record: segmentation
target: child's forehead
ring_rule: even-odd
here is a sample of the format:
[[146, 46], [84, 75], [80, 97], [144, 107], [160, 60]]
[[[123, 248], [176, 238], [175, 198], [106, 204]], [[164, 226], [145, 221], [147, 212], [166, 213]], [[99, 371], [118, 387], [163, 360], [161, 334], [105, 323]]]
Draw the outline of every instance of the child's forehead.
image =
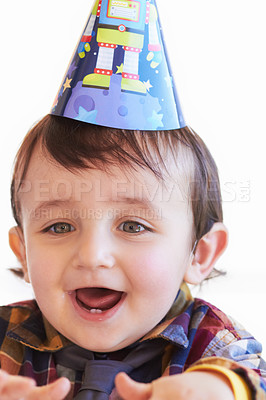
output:
[[[133, 165], [121, 166], [109, 164], [100, 169], [94, 168], [69, 170], [50, 158], [38, 146], [34, 151], [26, 174], [25, 181], [21, 187], [21, 193], [25, 192], [28, 197], [34, 197], [35, 199], [44, 199], [44, 201], [56, 199], [68, 200], [72, 198], [79, 199], [87, 193], [94, 194], [101, 198], [112, 199], [133, 199], [146, 201], [147, 200], [151, 201], [157, 198], [162, 200], [171, 196], [183, 200], [187, 198], [187, 186], [188, 182], [186, 174], [182, 173], [183, 168], [179, 169], [171, 159], [167, 160], [167, 166], [168, 170], [163, 172], [162, 177], [158, 177], [148, 168]], [[26, 193], [27, 188], [31, 189]]]

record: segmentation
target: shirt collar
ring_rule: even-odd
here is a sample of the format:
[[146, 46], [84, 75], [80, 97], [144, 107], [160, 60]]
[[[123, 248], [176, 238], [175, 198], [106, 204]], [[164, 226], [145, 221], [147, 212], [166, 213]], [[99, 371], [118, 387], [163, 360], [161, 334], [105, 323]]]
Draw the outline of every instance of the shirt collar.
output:
[[[71, 342], [58, 332], [46, 319], [42, 314], [35, 301], [33, 300], [35, 307], [33, 306], [29, 317], [22, 322], [16, 325], [11, 329], [7, 331], [7, 336], [19, 342], [28, 347], [41, 351], [48, 351], [52, 352], [57, 351], [61, 349]], [[20, 313], [20, 307], [12, 311]]]
[[[23, 344], [28, 347], [41, 351], [46, 351], [55, 352], [70, 344], [71, 342], [58, 332], [46, 319], [42, 314], [37, 305], [28, 318], [24, 321], [16, 325], [7, 332], [7, 336]], [[191, 313], [191, 306], [193, 302], [193, 298], [187, 285], [183, 282], [173, 305], [164, 319], [151, 331], [143, 337], [141, 341], [161, 338], [175, 345], [187, 348], [188, 344], [188, 329]]]
[[193, 302], [193, 298], [187, 284], [183, 282], [174, 303], [166, 316], [163, 321], [159, 324], [141, 340], [147, 340], [157, 338], [162, 338], [171, 343], [182, 347], [187, 348], [189, 344], [188, 336], [188, 331], [192, 308]]

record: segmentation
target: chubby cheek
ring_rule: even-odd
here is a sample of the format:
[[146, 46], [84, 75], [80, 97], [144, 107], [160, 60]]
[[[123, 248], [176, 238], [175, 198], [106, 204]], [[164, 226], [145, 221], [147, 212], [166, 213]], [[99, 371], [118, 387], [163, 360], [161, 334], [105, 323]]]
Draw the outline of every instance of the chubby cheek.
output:
[[165, 316], [171, 307], [175, 299], [181, 284], [182, 278], [181, 274], [177, 274], [173, 267], [168, 265], [164, 256], [155, 253], [142, 258], [140, 262], [136, 260], [135, 264], [131, 270], [131, 274], [128, 278], [131, 284], [131, 293], [129, 293], [127, 315], [130, 315], [130, 319], [134, 326], [142, 327], [136, 337], [143, 336], [157, 325]]
[[57, 323], [59, 328], [60, 327], [64, 318], [63, 307], [65, 306], [66, 300], [65, 294], [62, 289], [60, 285], [60, 276], [54, 267], [54, 261], [52, 262], [47, 253], [47, 257], [43, 260], [39, 262], [35, 259], [32, 258], [29, 267], [29, 275], [32, 287], [34, 292], [35, 298], [42, 312], [47, 319], [52, 325], [56, 326]]
[[141, 299], [146, 296], [148, 300], [152, 299], [156, 302], [163, 298], [170, 301], [175, 298], [183, 277], [182, 272], [178, 270], [178, 263], [174, 262], [161, 252], [152, 251], [142, 255], [136, 256], [131, 264], [130, 274], [129, 278], [135, 293], [141, 295]]
[[38, 248], [33, 245], [27, 254], [27, 262], [29, 278], [34, 290], [36, 294], [49, 291], [50, 288], [54, 287], [59, 278], [58, 274], [59, 272], [58, 264], [54, 262], [56, 258], [54, 257], [52, 252], [46, 251], [38, 251]]

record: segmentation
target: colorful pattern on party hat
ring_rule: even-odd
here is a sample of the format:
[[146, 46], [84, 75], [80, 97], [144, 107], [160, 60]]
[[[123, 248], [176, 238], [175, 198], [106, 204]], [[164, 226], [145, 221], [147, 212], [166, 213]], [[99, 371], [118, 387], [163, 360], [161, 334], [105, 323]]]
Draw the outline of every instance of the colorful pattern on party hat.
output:
[[163, 130], [183, 128], [185, 124], [171, 71], [163, 38], [155, 0], [96, 0], [84, 31], [76, 49], [56, 99], [51, 114], [63, 116], [89, 123], [123, 129], [152, 130]]

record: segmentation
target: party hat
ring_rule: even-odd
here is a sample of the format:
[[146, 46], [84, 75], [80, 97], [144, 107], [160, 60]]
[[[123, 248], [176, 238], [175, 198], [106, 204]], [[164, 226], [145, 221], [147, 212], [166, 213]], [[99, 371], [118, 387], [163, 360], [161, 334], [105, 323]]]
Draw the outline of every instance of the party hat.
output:
[[179, 102], [167, 54], [155, 0], [95, 0], [87, 23], [69, 66], [51, 112], [53, 114], [99, 125], [123, 129], [152, 130], [166, 130], [182, 128], [185, 124]]

